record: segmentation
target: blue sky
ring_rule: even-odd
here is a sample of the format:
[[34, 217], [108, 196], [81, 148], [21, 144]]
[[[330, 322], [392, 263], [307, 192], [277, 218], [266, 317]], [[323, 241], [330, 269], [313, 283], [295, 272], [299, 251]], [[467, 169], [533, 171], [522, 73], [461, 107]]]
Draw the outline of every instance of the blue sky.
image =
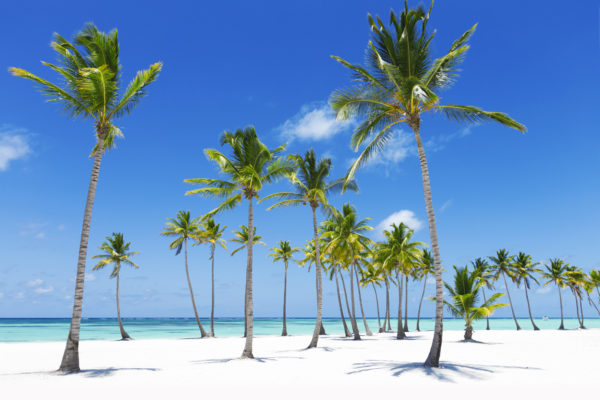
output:
[[[163, 73], [133, 114], [117, 121], [126, 136], [103, 161], [92, 223], [89, 255], [94, 255], [106, 235], [122, 231], [140, 255], [135, 258], [141, 269], [122, 271], [122, 313], [126, 316], [192, 316], [182, 259], [167, 248], [168, 241], [158, 235], [167, 218], [186, 208], [198, 217], [216, 205], [215, 201], [186, 197], [185, 178], [218, 176], [203, 154], [203, 148], [217, 147], [220, 133], [253, 124], [264, 142], [273, 147], [287, 141], [289, 152], [300, 153], [311, 147], [333, 159], [335, 177], [343, 175], [355, 155], [348, 145], [352, 125], [334, 121], [326, 102], [333, 90], [352, 84], [348, 71], [328, 57], [333, 54], [360, 64], [369, 35], [366, 13], [378, 14], [387, 20], [390, 7], [401, 9], [402, 2], [377, 1], [279, 2], [150, 2], [144, 7], [109, 0], [101, 9], [90, 3], [9, 3], [2, 6], [0, 36], [4, 38], [0, 69], [15, 65], [56, 81], [56, 77], [39, 60], [55, 61], [49, 45], [54, 31], [70, 38], [89, 20], [105, 31], [118, 27], [125, 80], [157, 60], [164, 63]], [[543, 8], [532, 2], [437, 1], [430, 25], [438, 30], [433, 49], [438, 56], [472, 24], [480, 23], [456, 87], [441, 93], [444, 102], [471, 104], [508, 113], [529, 128], [526, 135], [491, 124], [467, 128], [433, 115], [426, 116], [421, 128], [428, 154], [442, 257], [447, 269], [493, 253], [500, 248], [527, 252], [540, 262], [558, 256], [586, 270], [600, 267], [598, 223], [600, 197], [598, 151], [600, 143], [598, 102], [600, 54], [599, 8], [597, 1], [545, 2]], [[93, 126], [87, 121], [71, 120], [36, 92], [31, 83], [2, 72], [0, 78], [0, 317], [67, 317], [71, 312], [77, 249], [91, 163], [88, 155], [93, 145]], [[362, 192], [333, 198], [336, 207], [348, 201], [377, 228], [392, 220], [404, 220], [417, 229], [415, 239], [429, 242], [419, 167], [411, 135], [400, 129], [391, 147], [357, 175]], [[267, 212], [263, 204], [255, 209], [255, 223], [269, 248], [282, 238], [301, 248], [312, 233], [309, 209], [285, 209]], [[216, 254], [217, 316], [242, 316], [245, 254], [230, 256], [220, 249]], [[255, 253], [255, 316], [280, 316], [283, 268], [266, 257], [267, 250], [259, 246]], [[108, 279], [109, 271], [91, 272], [89, 262], [83, 316], [114, 316], [114, 281]], [[291, 316], [314, 316], [314, 276], [293, 265], [289, 272], [288, 309]], [[209, 315], [209, 248], [199, 247], [190, 252], [191, 274], [201, 315]], [[532, 300], [535, 315], [559, 315], [556, 289], [536, 289]], [[229, 232], [246, 222], [247, 209], [245, 205], [218, 218]], [[325, 282], [325, 316], [338, 316], [334, 284]], [[512, 287], [517, 314], [526, 315], [524, 293]], [[409, 311], [414, 314], [421, 284], [410, 284]], [[369, 315], [376, 315], [371, 292], [365, 295]], [[284, 182], [265, 188], [264, 195], [287, 187]], [[566, 295], [567, 314], [574, 314], [573, 299]], [[426, 316], [433, 314], [431, 302], [423, 309]], [[497, 312], [497, 316], [509, 316], [508, 308]]]

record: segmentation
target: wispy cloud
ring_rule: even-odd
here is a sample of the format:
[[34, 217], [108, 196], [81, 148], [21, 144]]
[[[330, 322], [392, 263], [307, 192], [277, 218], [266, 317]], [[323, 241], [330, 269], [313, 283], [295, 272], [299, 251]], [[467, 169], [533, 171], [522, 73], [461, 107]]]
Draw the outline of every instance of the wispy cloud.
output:
[[45, 287], [38, 287], [34, 289], [34, 292], [37, 294], [44, 294], [52, 292], [54, 290], [53, 286], [47, 286]]
[[37, 287], [43, 284], [43, 280], [38, 278], [38, 279], [31, 280], [26, 282], [26, 286], [29, 287]]
[[535, 291], [536, 294], [545, 294], [549, 293], [552, 289], [551, 286], [547, 285], [548, 286], [542, 286]]
[[28, 155], [31, 151], [28, 141], [28, 130], [15, 128], [8, 125], [0, 125], [0, 171], [6, 171], [12, 161], [23, 158]]
[[452, 204], [452, 200], [450, 199], [448, 200], [442, 204], [443, 205], [439, 208], [440, 212], [443, 212], [447, 210]]
[[375, 231], [376, 236], [380, 239], [384, 238], [383, 230], [389, 230], [392, 224], [396, 224], [403, 223], [411, 229], [416, 231], [420, 230], [423, 226], [423, 222], [417, 218], [413, 211], [409, 210], [400, 210], [391, 214], [382, 221], [376, 226]]
[[46, 233], [42, 230], [48, 223], [29, 223], [22, 227], [22, 228], [19, 232], [20, 236], [32, 237], [36, 239], [46, 239]]
[[276, 129], [289, 141], [296, 139], [304, 141], [316, 141], [328, 139], [348, 129], [353, 125], [352, 121], [338, 121], [327, 103], [311, 103], [313, 104], [304, 105], [298, 113], [293, 117], [287, 120]]

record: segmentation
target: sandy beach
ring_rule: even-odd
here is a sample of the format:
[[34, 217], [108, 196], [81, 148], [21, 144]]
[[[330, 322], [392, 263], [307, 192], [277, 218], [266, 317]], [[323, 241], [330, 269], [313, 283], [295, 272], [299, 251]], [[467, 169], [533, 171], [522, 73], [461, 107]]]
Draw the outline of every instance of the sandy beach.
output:
[[304, 350], [310, 336], [271, 337], [255, 337], [254, 353], [256, 360], [238, 360], [243, 344], [243, 338], [134, 340], [128, 342], [116, 341], [84, 341], [80, 346], [82, 373], [63, 376], [55, 373], [64, 347], [64, 342], [18, 343], [0, 343], [0, 386], [5, 399], [30, 398], [159, 398], [210, 395], [214, 398], [232, 398], [236, 396], [265, 399], [276, 398], [366, 398], [376, 395], [457, 398], [473, 397], [498, 398], [544, 395], [551, 397], [594, 394], [599, 388], [597, 361], [600, 354], [600, 329], [561, 331], [476, 331], [475, 338], [479, 342], [466, 343], [461, 341], [463, 333], [458, 331], [445, 332], [442, 358], [443, 368], [432, 370], [423, 368], [422, 363], [430, 346], [431, 332], [410, 332], [407, 340], [397, 341], [394, 334], [377, 334], [360, 341], [349, 340], [334, 335], [321, 337], [318, 349]]

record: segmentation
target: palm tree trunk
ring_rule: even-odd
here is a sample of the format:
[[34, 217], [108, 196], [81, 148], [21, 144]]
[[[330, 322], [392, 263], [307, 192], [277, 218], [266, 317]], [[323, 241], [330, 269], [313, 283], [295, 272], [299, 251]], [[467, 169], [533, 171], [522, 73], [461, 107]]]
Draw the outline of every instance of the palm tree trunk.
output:
[[372, 336], [373, 334], [370, 329], [368, 325], [367, 321], [365, 317], [363, 305], [360, 285], [358, 272], [358, 268], [355, 268], [355, 274], [357, 282], [357, 289], [359, 297], [359, 301], [363, 323], [365, 327], [367, 337], [368, 336]]
[[580, 308], [581, 316], [581, 323], [580, 328], [582, 329], [586, 329], [585, 325], [584, 324], [584, 320], [583, 307], [581, 299], [581, 296], [578, 296]]
[[589, 294], [588, 292], [588, 301], [596, 310], [599, 315], [600, 315], [600, 310], [595, 303]]
[[505, 286], [509, 300], [511, 310], [514, 321], [516, 325], [516, 330], [520, 330], [521, 328], [516, 318], [512, 302], [507, 282], [504, 271], [502, 271], [503, 281], [504, 279]]
[[402, 310], [403, 288], [403, 284], [404, 280], [399, 276], [398, 272], [396, 272], [396, 276], [398, 284], [399, 296], [398, 309], [397, 332], [397, 339], [404, 339], [406, 336], [402, 326]]
[[563, 310], [562, 297], [560, 285], [557, 284], [557, 286], [559, 293], [560, 306], [561, 316], [561, 323], [558, 329], [560, 330], [564, 330], [564, 323]]
[[534, 331], [540, 330], [539, 329], [535, 323], [532, 316], [528, 294], [527, 282], [526, 281], [525, 285], [526, 301], [527, 299], [528, 310], [530, 318]]
[[[489, 316], [486, 316], [486, 330], [490, 330], [489, 321]], [[483, 286], [482, 288], [482, 292], [484, 300], [484, 304], [487, 301], [486, 298], [485, 292]]]
[[373, 288], [376, 300], [377, 313], [378, 321], [378, 326], [379, 330], [377, 331], [381, 332], [382, 330], [382, 328], [380, 318], [380, 311], [379, 307], [378, 298], [377, 292], [375, 286], [373, 282], [371, 282], [372, 288]]
[[323, 323], [323, 321], [321, 321], [321, 327], [320, 325], [319, 335], [326, 335], [326, 333]]
[[342, 283], [343, 291], [344, 289], [345, 301], [347, 310], [351, 324], [352, 330], [354, 337], [355, 340], [360, 340], [360, 334], [355, 319], [353, 319], [352, 312], [351, 312], [348, 298], [345, 283], [345, 281], [343, 277], [343, 275], [340, 271], [340, 276]]
[[430, 367], [439, 367], [439, 361], [441, 352], [443, 329], [443, 286], [441, 260], [440, 256], [435, 217], [432, 198], [428, 167], [425, 153], [419, 132], [420, 128], [420, 121], [416, 120], [410, 124], [414, 132], [417, 145], [421, 169], [424, 195], [426, 207], [434, 263], [436, 290], [436, 301], [435, 324], [431, 348], [429, 353], [425, 362], [425, 366]]
[[409, 332], [407, 320], [408, 308], [407, 304], [408, 298], [408, 275], [406, 275], [405, 278], [405, 285], [404, 289], [405, 295], [405, 299], [404, 318], [404, 328], [403, 328], [405, 332]]
[[122, 322], [120, 313], [119, 294], [119, 274], [117, 274], [116, 279], [116, 300], [117, 310], [118, 320], [120, 331], [122, 338], [122, 340], [126, 340], [131, 339], [131, 338], [124, 329]]
[[215, 295], [214, 272], [214, 265], [215, 247], [215, 243], [211, 243], [211, 314], [210, 333], [210, 337], [215, 337], [214, 328], [214, 315], [215, 299]]
[[350, 337], [352, 336], [347, 326], [344, 316], [339, 286], [338, 275], [337, 277], [338, 272], [334, 265], [332, 268], [334, 268], [335, 279], [336, 283], [337, 294], [341, 317], [344, 329], [345, 337]]
[[471, 341], [472, 339], [473, 329], [471, 324], [467, 324], [465, 331], [464, 337], [465, 341]]
[[253, 282], [252, 278], [253, 248], [254, 227], [253, 224], [253, 194], [247, 196], [249, 205], [248, 212], [248, 231], [247, 254], [246, 284], [245, 291], [245, 345], [241, 357], [243, 359], [248, 358], [253, 359], [253, 315]]
[[422, 302], [424, 298], [425, 290], [426, 290], [427, 276], [425, 276], [424, 279], [424, 283], [422, 292], [422, 296], [421, 296], [419, 305], [418, 310], [417, 323], [416, 327], [416, 331], [420, 331], [420, 324], [419, 326], [420, 320], [420, 314], [421, 310]]
[[386, 275], [385, 279], [386, 293], [386, 315], [387, 327], [386, 329], [386, 324], [384, 320], [384, 331], [391, 331], [391, 325], [390, 318], [391, 314], [390, 310], [390, 306], [389, 285], [389, 281]]
[[[103, 154], [103, 147], [99, 145], [95, 156], [88, 190], [81, 233], [76, 276], [73, 309], [71, 322], [67, 342], [59, 370], [63, 372], [80, 372], [78, 349], [80, 333], [80, 329], [83, 301], [83, 296], [88, 242], [94, 201], [99, 174], [100, 167]], [[98, 132], [98, 143], [101, 143], [106, 133]]]
[[285, 265], [284, 280], [284, 284], [283, 315], [283, 321], [282, 336], [286, 336], [288, 335], [287, 331], [286, 316], [286, 308], [287, 286], [287, 279], [288, 261], [284, 260]]
[[351, 302], [351, 320], [354, 333], [354, 340], [361, 340], [359, 331], [358, 326], [356, 320], [355, 306], [354, 287], [354, 279], [353, 274], [354, 274], [353, 270], [355, 266], [351, 265], [349, 273], [350, 273], [350, 280]]
[[317, 292], [317, 317], [315, 327], [311, 341], [309, 344], [308, 348], [313, 348], [317, 347], [319, 335], [322, 328], [322, 288], [321, 273], [320, 250], [317, 227], [316, 212], [316, 207], [311, 206], [312, 211], [313, 227], [315, 250], [315, 265]]
[[198, 326], [201, 332], [201, 337], [203, 338], [208, 336], [201, 323], [198, 314], [194, 297], [193, 291], [189, 274], [188, 264], [187, 249], [187, 238], [184, 238], [184, 249], [185, 267], [188, 285], [190, 293], [192, 303], [195, 316]]

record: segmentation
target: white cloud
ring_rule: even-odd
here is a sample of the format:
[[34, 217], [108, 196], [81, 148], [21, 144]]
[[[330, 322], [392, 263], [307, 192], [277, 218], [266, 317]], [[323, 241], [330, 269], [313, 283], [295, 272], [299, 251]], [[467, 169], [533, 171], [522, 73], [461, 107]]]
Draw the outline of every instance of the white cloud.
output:
[[302, 107], [299, 113], [292, 118], [285, 121], [282, 125], [277, 128], [286, 139], [290, 140], [297, 139], [305, 141], [311, 140], [315, 141], [328, 139], [352, 126], [352, 121], [340, 121], [336, 119], [328, 104], [316, 104], [306, 105]]
[[0, 128], [0, 171], [5, 171], [8, 169], [10, 162], [24, 157], [31, 152], [28, 142], [25, 129], [14, 129], [7, 125], [2, 125]]
[[93, 274], [89, 273], [85, 275], [85, 281], [91, 282], [92, 281], [96, 280], [96, 276]]
[[57, 229], [60, 231], [64, 231], [66, 228], [67, 227], [63, 224], [61, 224], [57, 226]]
[[28, 281], [26, 284], [29, 287], [35, 287], [39, 286], [43, 284], [43, 280], [38, 278], [38, 279]]
[[38, 287], [33, 291], [37, 294], [44, 294], [52, 292], [55, 289], [51, 286], [46, 286], [48, 287]]
[[27, 236], [32, 237], [36, 239], [45, 239], [46, 235], [43, 229], [48, 223], [29, 223], [23, 227], [19, 233], [22, 236]]
[[384, 238], [383, 231], [385, 230], [389, 230], [392, 224], [396, 224], [403, 223], [411, 229], [417, 231], [421, 229], [423, 225], [423, 222], [417, 218], [413, 211], [407, 210], [401, 210], [391, 214], [378, 224], [376, 228], [375, 227], [375, 232], [378, 238]]
[[441, 211], [439, 212], [444, 212], [446, 209], [452, 205], [452, 200], [450, 199], [443, 203], [439, 210]]
[[543, 286], [539, 288], [534, 292], [537, 294], [544, 294], [549, 293], [552, 289], [550, 285], [546, 285], [548, 286]]

